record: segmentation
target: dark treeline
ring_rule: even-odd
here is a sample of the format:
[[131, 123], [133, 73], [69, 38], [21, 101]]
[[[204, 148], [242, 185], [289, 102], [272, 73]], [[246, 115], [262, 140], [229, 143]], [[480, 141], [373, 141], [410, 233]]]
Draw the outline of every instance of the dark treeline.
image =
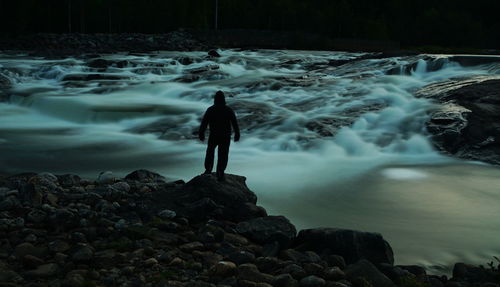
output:
[[[398, 41], [404, 45], [436, 45], [452, 47], [469, 47], [496, 48], [500, 47], [500, 0], [494, 0], [368, 0], [218, 0], [218, 29], [253, 29], [299, 31], [318, 33], [333, 38], [348, 38]], [[12, 36], [37, 32], [118, 33], [125, 32], [158, 33], [167, 32], [180, 28], [213, 29], [214, 25], [216, 0], [22, 0], [0, 0], [0, 32]]]

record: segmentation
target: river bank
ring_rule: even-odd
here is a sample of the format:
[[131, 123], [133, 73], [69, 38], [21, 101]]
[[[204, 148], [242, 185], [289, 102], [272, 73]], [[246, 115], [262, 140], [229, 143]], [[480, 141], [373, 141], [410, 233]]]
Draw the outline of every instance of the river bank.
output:
[[412, 55], [423, 53], [442, 54], [500, 54], [498, 49], [484, 49], [461, 47], [415, 46], [408, 47], [402, 46], [397, 41], [387, 41], [352, 38], [328, 38], [323, 35], [298, 31], [234, 30], [208, 30], [180, 29], [168, 33], [158, 34], [124, 33], [95, 34], [67, 33], [58, 34], [50, 33], [31, 34], [12, 36], [0, 35], [0, 51], [21, 51], [40, 56], [53, 56], [74, 55], [86, 53], [113, 53], [122, 52], [141, 53], [155, 51], [206, 51], [219, 48], [226, 49], [232, 48], [247, 49], [272, 49], [341, 51], [360, 52], [385, 52], [393, 56]]
[[498, 283], [498, 268], [494, 265], [484, 268], [459, 263], [455, 264], [452, 277], [428, 275], [423, 267], [395, 265], [391, 246], [380, 234], [333, 228], [306, 229], [298, 231], [286, 217], [268, 215], [265, 209], [257, 205], [257, 197], [246, 185], [244, 176], [228, 175], [226, 182], [217, 182], [213, 175], [197, 176], [187, 183], [181, 180], [171, 182], [155, 172], [140, 170], [129, 174], [124, 178], [117, 178], [110, 172], [101, 173], [96, 180], [83, 179], [76, 175], [27, 174], [0, 177], [0, 202], [1, 256], [0, 280], [4, 286], [263, 286], [434, 286], [493, 286]]

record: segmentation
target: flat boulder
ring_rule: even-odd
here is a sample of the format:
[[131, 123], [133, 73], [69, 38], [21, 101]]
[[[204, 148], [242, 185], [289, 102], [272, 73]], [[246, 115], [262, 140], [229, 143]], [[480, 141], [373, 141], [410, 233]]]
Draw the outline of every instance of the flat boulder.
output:
[[296, 250], [311, 250], [323, 255], [334, 254], [342, 256], [345, 260], [347, 264], [351, 264], [365, 258], [375, 264], [382, 263], [394, 264], [394, 258], [392, 249], [388, 242], [383, 238], [381, 234], [377, 233], [364, 232], [352, 230], [333, 228], [316, 228], [314, 229], [305, 229], [300, 231], [295, 242]]
[[[186, 207], [188, 211], [188, 217], [194, 218], [199, 217], [196, 213], [199, 208], [192, 208], [194, 204], [198, 202], [202, 199], [211, 203], [212, 209], [217, 210], [214, 214], [218, 217], [229, 219], [233, 221], [241, 221], [260, 216], [265, 216], [265, 210], [256, 206], [257, 197], [247, 186], [245, 182], [246, 178], [238, 175], [226, 174], [225, 181], [218, 181], [215, 175], [211, 174], [206, 174], [195, 177], [184, 185], [178, 191], [177, 202]], [[213, 212], [207, 212], [209, 218]]]
[[296, 228], [288, 219], [282, 216], [265, 216], [241, 222], [236, 227], [236, 231], [242, 235], [258, 243], [263, 244], [278, 242], [281, 248], [288, 248], [296, 237]]

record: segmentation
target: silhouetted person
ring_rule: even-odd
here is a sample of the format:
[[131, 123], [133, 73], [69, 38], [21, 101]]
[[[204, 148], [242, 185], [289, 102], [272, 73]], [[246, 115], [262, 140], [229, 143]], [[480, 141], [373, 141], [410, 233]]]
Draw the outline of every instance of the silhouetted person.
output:
[[231, 125], [233, 128], [235, 133], [234, 140], [236, 143], [240, 138], [240, 132], [234, 111], [230, 107], [226, 106], [224, 93], [221, 91], [217, 91], [214, 97], [214, 105], [208, 108], [204, 116], [199, 129], [199, 139], [204, 142], [205, 136], [205, 131], [208, 125], [210, 130], [210, 131], [206, 153], [205, 162], [205, 174], [211, 174], [213, 168], [215, 148], [218, 147], [217, 178], [220, 182], [224, 180], [224, 171], [227, 165], [229, 149], [231, 137]]

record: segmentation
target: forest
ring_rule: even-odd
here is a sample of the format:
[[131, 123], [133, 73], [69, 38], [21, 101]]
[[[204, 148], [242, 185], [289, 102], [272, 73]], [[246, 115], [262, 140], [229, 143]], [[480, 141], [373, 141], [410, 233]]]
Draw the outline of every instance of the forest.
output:
[[403, 45], [436, 45], [447, 47], [499, 48], [500, 44], [500, 23], [499, 18], [500, 0], [478, 0], [474, 1], [452, 0], [320, 0], [172, 0], [0, 0], [0, 33], [10, 37], [26, 34], [42, 33], [163, 33], [182, 28], [201, 30], [212, 30], [216, 28], [215, 21], [217, 11], [217, 28], [221, 30], [230, 29], [242, 29], [284, 31], [300, 31], [338, 38], [397, 41]]

